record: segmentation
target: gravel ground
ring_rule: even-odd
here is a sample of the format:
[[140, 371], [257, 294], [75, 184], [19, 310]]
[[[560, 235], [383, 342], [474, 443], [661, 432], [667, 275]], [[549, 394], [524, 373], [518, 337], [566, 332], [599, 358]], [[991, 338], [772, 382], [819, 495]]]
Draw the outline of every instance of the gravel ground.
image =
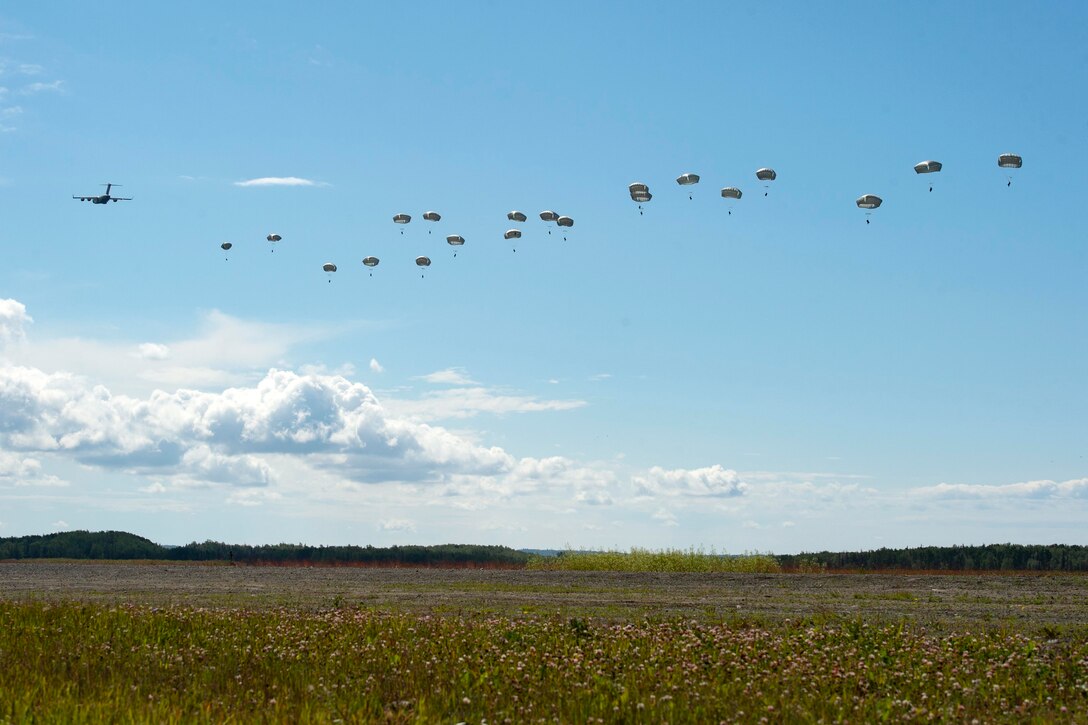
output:
[[355, 605], [387, 610], [443, 613], [581, 616], [626, 620], [648, 617], [747, 618], [773, 621], [805, 617], [840, 616], [914, 621], [927, 626], [955, 629], [994, 626], [1027, 629], [1088, 626], [1088, 575], [734, 574], [575, 572], [463, 569], [387, 569], [340, 567], [283, 567], [158, 563], [22, 561], [0, 563], [0, 597], [12, 600], [71, 600], [163, 606], [324, 608]]

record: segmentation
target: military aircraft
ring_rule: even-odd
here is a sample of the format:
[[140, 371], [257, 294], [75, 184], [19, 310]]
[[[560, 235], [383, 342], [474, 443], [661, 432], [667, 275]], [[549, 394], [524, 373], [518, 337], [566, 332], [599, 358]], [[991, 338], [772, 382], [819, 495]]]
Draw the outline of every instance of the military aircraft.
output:
[[121, 186], [108, 183], [103, 185], [107, 187], [105, 194], [94, 196], [74, 196], [71, 198], [83, 201], [90, 201], [94, 204], [106, 204], [111, 201], [115, 202], [125, 200], [132, 200], [132, 198], [113, 197], [109, 194], [113, 186]]

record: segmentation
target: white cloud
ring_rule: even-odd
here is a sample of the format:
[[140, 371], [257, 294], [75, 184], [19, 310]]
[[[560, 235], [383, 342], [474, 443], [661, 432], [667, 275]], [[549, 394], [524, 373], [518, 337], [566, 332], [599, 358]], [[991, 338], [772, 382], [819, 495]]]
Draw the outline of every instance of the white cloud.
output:
[[20, 106], [11, 106], [0, 110], [0, 117], [7, 118], [11, 118], [22, 114], [25, 110]]
[[33, 320], [26, 312], [25, 305], [13, 299], [0, 299], [0, 343], [4, 343], [23, 339], [25, 335], [24, 327]]
[[18, 72], [24, 75], [38, 75], [45, 71], [43, 67], [37, 64], [23, 63], [18, 66]]
[[586, 402], [582, 400], [541, 400], [534, 396], [503, 394], [484, 387], [460, 387], [451, 389], [426, 393], [423, 397], [414, 400], [404, 399], [391, 400], [386, 403], [389, 409], [399, 415], [416, 420], [443, 420], [471, 418], [481, 413], [499, 414], [573, 410], [585, 406]]
[[64, 81], [60, 80], [47, 83], [41, 82], [32, 83], [23, 87], [20, 91], [23, 95], [30, 95], [45, 92], [63, 92]]
[[160, 482], [156, 481], [144, 487], [139, 488], [140, 491], [148, 493], [157, 494], [165, 493], [167, 490], [166, 486]]
[[170, 351], [168, 346], [162, 344], [152, 343], [144, 343], [139, 345], [138, 352], [139, 357], [145, 360], [164, 360], [170, 357]]
[[276, 501], [282, 499], [282, 495], [277, 492], [263, 489], [242, 489], [233, 491], [226, 499], [226, 503], [249, 507], [260, 506], [269, 501]]
[[234, 186], [243, 187], [289, 186], [303, 186], [307, 187], [324, 186], [328, 186], [328, 184], [304, 178], [296, 177], [263, 177], [234, 182]]
[[1002, 484], [955, 484], [941, 483], [933, 486], [913, 488], [910, 493], [917, 497], [940, 499], [980, 500], [1030, 500], [1088, 498], [1088, 477], [1058, 482], [1050, 480], [1040, 480]]
[[66, 521], [62, 520], [57, 520], [50, 525], [54, 529], [64, 530], [70, 528], [70, 525]]
[[384, 368], [375, 358], [371, 358], [369, 365], [370, 370], [375, 373], [379, 373], [379, 374], [384, 372]]
[[679, 525], [675, 514], [663, 508], [661, 508], [651, 515], [651, 519], [661, 522], [664, 526], [675, 527]]
[[450, 368], [443, 370], [434, 372], [421, 376], [417, 378], [433, 384], [463, 386], [464, 385], [472, 385], [476, 382], [471, 379], [463, 368]]
[[0, 486], [7, 484], [18, 486], [53, 487], [61, 487], [68, 486], [67, 482], [55, 476], [43, 473], [41, 460], [17, 454], [0, 451]]
[[379, 521], [377, 529], [384, 531], [416, 532], [416, 523], [410, 520], [401, 518], [392, 518]]
[[612, 378], [612, 373], [600, 373], [592, 376], [590, 378], [591, 381], [603, 381]]
[[719, 463], [712, 466], [694, 469], [677, 469], [667, 470], [660, 467], [654, 467], [644, 474], [632, 478], [637, 491], [642, 494], [651, 495], [704, 497], [730, 497], [743, 495], [749, 488], [748, 484], [742, 481], [738, 473], [731, 469], [724, 469]]

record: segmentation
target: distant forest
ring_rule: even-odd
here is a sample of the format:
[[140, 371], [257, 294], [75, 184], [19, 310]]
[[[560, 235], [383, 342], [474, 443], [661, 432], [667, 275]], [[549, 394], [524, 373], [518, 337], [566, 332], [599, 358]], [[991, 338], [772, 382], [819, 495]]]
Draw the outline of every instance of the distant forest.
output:
[[507, 547], [475, 545], [395, 546], [390, 547], [356, 546], [307, 546], [299, 544], [284, 544], [253, 546], [208, 541], [173, 547], [162, 546], [142, 537], [124, 532], [111, 531], [105, 532], [70, 531], [51, 534], [0, 539], [0, 560], [36, 559], [41, 558], [120, 560], [209, 561], [251, 564], [279, 564], [466, 567], [522, 567], [531, 555]]
[[[61, 559], [140, 560], [229, 562], [244, 564], [328, 565], [521, 568], [536, 554], [501, 546], [457, 545], [375, 547], [371, 546], [307, 546], [299, 544], [284, 544], [253, 546], [208, 541], [173, 547], [162, 546], [142, 537], [123, 532], [70, 531], [51, 534], [0, 539], [0, 560], [55, 558]], [[849, 552], [823, 552], [773, 556], [785, 571], [916, 570], [921, 571], [1088, 571], [1088, 547], [1076, 545], [1039, 545], [996, 544], [979, 546], [925, 547]]]

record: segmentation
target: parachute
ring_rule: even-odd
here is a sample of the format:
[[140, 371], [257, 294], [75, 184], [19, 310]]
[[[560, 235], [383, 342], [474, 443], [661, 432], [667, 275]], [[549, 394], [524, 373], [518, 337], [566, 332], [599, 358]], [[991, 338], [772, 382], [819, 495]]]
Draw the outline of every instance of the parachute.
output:
[[[423, 219], [427, 221], [436, 222], [440, 221], [441, 216], [438, 212], [432, 211], [426, 211], [422, 216]], [[430, 229], [427, 230], [429, 235], [431, 233]]]
[[[455, 247], [463, 246], [465, 242], [464, 238], [459, 235], [449, 235], [446, 239], [448, 244]], [[456, 250], [454, 253], [454, 257], [456, 257]], [[418, 265], [418, 259], [417, 262]]]
[[[1005, 169], [1018, 169], [1022, 167], [1022, 157], [1018, 155], [1010, 153], [1004, 153], [999, 156], [998, 161], [999, 167]], [[1007, 186], [1011, 186], [1012, 175], [1007, 175]]]
[[[221, 249], [225, 252], [229, 251], [233, 247], [232, 243], [228, 242], [225, 242], [220, 245]], [[225, 259], [229, 260], [229, 256], [225, 255]]]
[[[574, 226], [574, 221], [571, 217], [567, 216], [560, 216], [556, 221], [558, 226], [566, 228], [570, 228]], [[564, 242], [567, 238], [564, 233]]]
[[335, 273], [337, 270], [337, 266], [330, 262], [323, 264], [322, 269], [327, 273], [329, 277], [328, 281], [331, 283], [332, 279], [332, 273]]
[[[378, 265], [380, 261], [378, 257], [372, 256], [368, 256], [363, 259], [362, 262], [365, 266], [371, 269], [371, 270]], [[370, 275], [372, 278], [372, 270]]]
[[[402, 213], [394, 215], [393, 219], [394, 223], [402, 225], [408, 224], [411, 220], [411, 216], [407, 214]], [[400, 233], [403, 235], [403, 228]]]
[[[882, 203], [882, 199], [878, 196], [870, 194], [866, 194], [856, 199], [856, 205], [860, 208], [866, 210], [866, 216], [867, 218], [872, 210], [880, 207]], [[866, 218], [866, 223], [869, 224], [870, 220]]]
[[507, 213], [507, 219], [511, 221], [520, 222], [524, 222], [527, 220], [527, 216], [521, 211], [514, 210]]
[[765, 196], [767, 196], [769, 192], [769, 182], [776, 180], [776, 172], [770, 168], [761, 168], [757, 170], [756, 175], [757, 179], [764, 182]]
[[[518, 229], [508, 229], [504, 234], [504, 239], [508, 240], [515, 239], [520, 239], [522, 236], [522, 232]], [[516, 247], [512, 250], [516, 253]]]
[[[940, 172], [944, 166], [941, 162], [932, 160], [927, 160], [919, 163], [914, 166], [914, 169], [917, 174], [928, 174]], [[931, 181], [929, 191], [933, 192], [933, 185]]]
[[639, 182], [636, 182], [629, 185], [629, 191], [632, 201], [637, 202], [641, 216], [643, 213], [642, 204], [651, 200], [652, 196], [647, 185]]
[[[430, 266], [431, 260], [426, 256], [418, 256], [415, 261], [416, 265], [422, 270]], [[425, 275], [421, 274], [421, 278]]]
[[[701, 177], [697, 174], [691, 173], [685, 173], [676, 178], [676, 182], [682, 186], [691, 186], [699, 183]], [[689, 190], [689, 200], [693, 198], [692, 194]]]
[[[741, 189], [734, 187], [723, 187], [720, 192], [722, 199], [735, 200], [739, 200], [743, 195]], [[731, 201], [730, 206], [727, 213], [731, 216], [732, 212], [733, 201]]]
[[[269, 233], [266, 238], [268, 242], [274, 243], [279, 241], [283, 238], [279, 234], [275, 233]], [[271, 251], [274, 252], [274, 247]]]
[[[555, 212], [550, 210], [541, 211], [539, 215], [542, 221], [549, 222], [556, 222], [560, 216]], [[551, 230], [549, 228], [548, 232], [549, 236], [551, 234]]]

